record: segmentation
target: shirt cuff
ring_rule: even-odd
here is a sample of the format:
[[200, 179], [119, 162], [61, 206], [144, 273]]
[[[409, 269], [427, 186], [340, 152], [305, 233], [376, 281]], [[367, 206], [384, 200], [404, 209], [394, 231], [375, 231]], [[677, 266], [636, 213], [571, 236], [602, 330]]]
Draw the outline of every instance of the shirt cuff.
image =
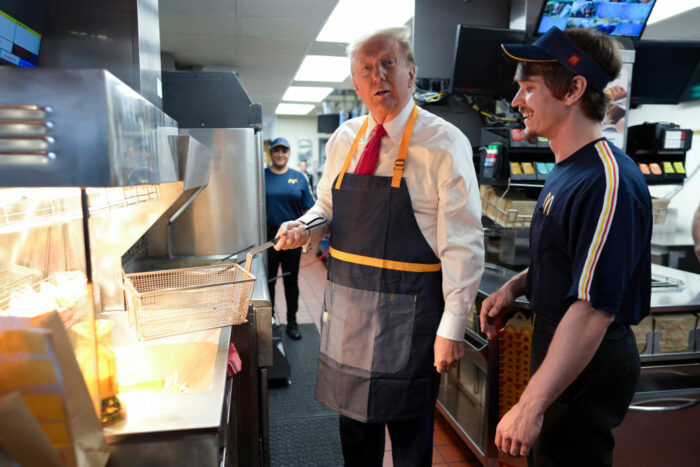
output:
[[443, 313], [438, 329], [437, 335], [441, 337], [455, 341], [463, 341], [464, 339], [466, 324], [466, 315], [461, 315], [459, 316], [446, 310]]

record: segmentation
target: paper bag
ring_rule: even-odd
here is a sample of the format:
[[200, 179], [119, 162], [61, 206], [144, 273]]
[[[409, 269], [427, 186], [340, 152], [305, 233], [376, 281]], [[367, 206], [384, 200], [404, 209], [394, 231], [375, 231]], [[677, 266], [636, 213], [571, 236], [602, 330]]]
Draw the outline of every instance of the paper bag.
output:
[[[65, 406], [65, 397], [62, 373], [55, 354], [50, 331], [45, 329], [29, 328], [27, 320], [17, 320], [11, 318], [0, 320], [0, 395], [17, 392], [22, 397], [22, 401], [32, 416], [39, 424], [41, 430], [64, 465], [71, 467], [77, 466]], [[18, 446], [14, 446], [17, 453], [27, 455]]]
[[51, 312], [31, 319], [31, 326], [51, 330], [55, 353], [62, 373], [65, 387], [66, 408], [73, 440], [77, 462], [79, 467], [101, 467], [106, 464], [109, 456], [109, 450], [104, 437], [101, 423], [96, 414], [88, 390], [77, 362], [66, 331], [60, 318], [56, 312]]
[[0, 397], [0, 446], [6, 454], [23, 466], [63, 467], [63, 464], [39, 424], [23, 401], [20, 393], [15, 391]]

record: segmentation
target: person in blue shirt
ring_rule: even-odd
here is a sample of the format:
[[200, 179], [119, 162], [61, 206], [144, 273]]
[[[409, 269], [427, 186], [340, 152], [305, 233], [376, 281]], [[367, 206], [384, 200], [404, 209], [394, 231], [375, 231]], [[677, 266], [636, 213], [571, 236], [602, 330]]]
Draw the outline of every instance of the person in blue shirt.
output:
[[614, 440], [611, 429], [620, 424], [633, 397], [640, 370], [640, 361], [631, 327], [649, 313], [651, 282], [650, 240], [652, 229], [651, 198], [643, 176], [632, 159], [602, 136], [601, 124], [610, 98], [603, 92], [607, 84], [619, 74], [622, 62], [614, 40], [591, 29], [551, 30], [532, 44], [502, 44], [506, 54], [519, 62], [515, 77], [520, 87], [511, 104], [523, 114], [527, 138], [548, 137], [556, 163], [541, 192], [531, 224], [529, 267], [483, 301], [479, 323], [490, 339], [494, 339], [516, 296], [526, 294], [534, 315], [531, 378], [517, 404], [503, 416], [496, 430], [495, 443], [500, 450], [515, 456], [528, 456], [529, 466], [612, 466]]
[[[314, 200], [311, 194], [307, 179], [304, 174], [288, 167], [290, 152], [289, 142], [285, 138], [279, 137], [270, 143], [271, 165], [265, 171], [265, 183], [267, 219], [267, 238], [274, 238], [281, 224], [291, 218], [298, 218], [314, 204]], [[268, 279], [276, 278], [281, 264], [282, 272], [286, 274], [283, 278], [285, 297], [287, 309], [287, 321], [286, 332], [289, 337], [296, 340], [301, 339], [296, 316], [298, 309], [298, 299], [299, 295], [298, 278], [301, 254], [301, 247], [291, 250], [278, 251], [274, 249], [268, 249]], [[271, 281], [269, 287], [274, 316], [275, 290], [275, 281]]]

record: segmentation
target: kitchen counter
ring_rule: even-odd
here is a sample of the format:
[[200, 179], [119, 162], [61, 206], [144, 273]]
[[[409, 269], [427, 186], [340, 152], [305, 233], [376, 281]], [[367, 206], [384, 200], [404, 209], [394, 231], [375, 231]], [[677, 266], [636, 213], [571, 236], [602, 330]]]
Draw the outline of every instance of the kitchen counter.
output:
[[[700, 275], [652, 263], [652, 284], [651, 307], [651, 313], [668, 312], [698, 311], [700, 307]], [[487, 263], [482, 278], [478, 292], [481, 298], [488, 297], [514, 276], [516, 272], [498, 265]], [[515, 309], [529, 309], [529, 303], [526, 297], [521, 296], [516, 299]]]
[[[179, 356], [171, 356], [170, 360], [190, 362], [192, 367], [183, 369], [187, 374], [179, 376], [189, 387], [199, 389], [187, 392], [135, 391], [118, 395], [126, 408], [126, 419], [103, 429], [110, 446], [111, 455], [108, 465], [113, 466], [191, 465], [195, 466], [218, 465], [239, 465], [236, 438], [240, 430], [237, 426], [245, 426], [253, 421], [236, 419], [248, 409], [237, 405], [256, 405], [234, 400], [244, 389], [239, 380], [252, 374], [255, 382], [259, 363], [257, 352], [249, 351], [257, 345], [255, 306], [250, 307], [247, 322], [236, 326], [196, 332], [133, 344], [136, 348], [141, 347], [142, 359], [147, 359], [150, 348], [177, 349], [180, 345], [183, 352], [198, 351], [196, 359], [186, 353]], [[254, 260], [251, 272], [256, 278], [252, 304], [270, 302], [262, 255], [258, 255]], [[226, 376], [229, 346], [230, 341], [234, 341], [242, 360], [244, 371], [232, 378]], [[115, 348], [118, 356], [119, 346], [128, 341], [124, 336], [129, 334], [134, 341], [133, 332], [127, 334], [126, 313], [117, 313], [116, 320]], [[216, 345], [216, 351], [207, 357], [192, 345]], [[139, 358], [130, 356], [134, 365], [139, 365]], [[188, 378], [194, 374], [200, 378]]]

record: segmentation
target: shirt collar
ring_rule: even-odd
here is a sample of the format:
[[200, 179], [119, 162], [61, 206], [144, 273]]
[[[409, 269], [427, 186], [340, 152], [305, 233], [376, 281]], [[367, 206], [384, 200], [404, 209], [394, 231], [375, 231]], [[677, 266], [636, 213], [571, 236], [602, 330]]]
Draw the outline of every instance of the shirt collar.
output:
[[[402, 110], [393, 118], [389, 121], [384, 123], [383, 125], [389, 137], [392, 141], [396, 141], [400, 140], [413, 108], [414, 104], [413, 98], [409, 100]], [[373, 134], [374, 128], [377, 124], [373, 117], [370, 113], [370, 117], [368, 125], [368, 129], [365, 135], [365, 138], [369, 138]]]

